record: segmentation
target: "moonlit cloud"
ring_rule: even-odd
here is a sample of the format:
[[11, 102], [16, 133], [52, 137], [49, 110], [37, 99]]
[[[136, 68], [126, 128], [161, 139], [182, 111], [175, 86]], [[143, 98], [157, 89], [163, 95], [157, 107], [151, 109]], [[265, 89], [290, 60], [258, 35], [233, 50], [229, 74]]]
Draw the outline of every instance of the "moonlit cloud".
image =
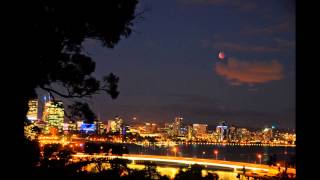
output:
[[230, 58], [227, 62], [226, 64], [218, 64], [215, 66], [215, 70], [218, 75], [225, 77], [229, 81], [231, 85], [252, 84], [266, 83], [267, 82], [277, 80], [281, 80], [283, 77], [283, 67], [278, 61], [274, 60], [273, 59], [270, 63], [264, 62], [248, 62], [240, 61], [234, 58]]
[[281, 51], [281, 49], [274, 47], [262, 46], [254, 45], [242, 44], [231, 42], [218, 42], [214, 44], [214, 47], [226, 49], [235, 51], [240, 52], [249, 52], [264, 53], [273, 52], [277, 52]]

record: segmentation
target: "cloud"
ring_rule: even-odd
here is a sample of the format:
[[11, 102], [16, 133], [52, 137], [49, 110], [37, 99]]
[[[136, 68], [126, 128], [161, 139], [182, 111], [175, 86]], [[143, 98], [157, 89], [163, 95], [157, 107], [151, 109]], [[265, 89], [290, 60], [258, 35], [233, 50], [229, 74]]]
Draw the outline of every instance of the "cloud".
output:
[[216, 42], [218, 43], [214, 43], [214, 47], [219, 48], [231, 50], [241, 52], [253, 52], [260, 53], [273, 52], [277, 52], [282, 51], [278, 48], [274, 47], [262, 46], [254, 45], [242, 44], [231, 42]]
[[276, 24], [264, 27], [256, 27], [248, 26], [243, 29], [240, 33], [242, 35], [251, 35], [249, 36], [256, 35], [262, 35], [279, 33], [294, 32], [295, 28], [295, 27], [294, 23], [287, 20], [286, 21]]
[[215, 70], [217, 74], [224, 77], [229, 80], [231, 85], [250, 84], [256, 84], [270, 82], [268, 81], [281, 80], [283, 77], [283, 67], [278, 61], [274, 60], [271, 61], [271, 63], [261, 62], [248, 62], [240, 61], [234, 58], [230, 58], [227, 62], [227, 64], [218, 64], [215, 66]]
[[[244, 52], [257, 53], [263, 53], [284, 52], [288, 52], [289, 49], [294, 49], [295, 47], [295, 41], [293, 40], [288, 40], [281, 38], [275, 37], [267, 40], [271, 43], [272, 43], [272, 48], [271, 46], [263, 45], [249, 44], [234, 42], [227, 41], [221, 40], [204, 40], [200, 41], [201, 45], [206, 48], [212, 47], [216, 49], [228, 51]], [[222, 39], [224, 38], [219, 38]]]

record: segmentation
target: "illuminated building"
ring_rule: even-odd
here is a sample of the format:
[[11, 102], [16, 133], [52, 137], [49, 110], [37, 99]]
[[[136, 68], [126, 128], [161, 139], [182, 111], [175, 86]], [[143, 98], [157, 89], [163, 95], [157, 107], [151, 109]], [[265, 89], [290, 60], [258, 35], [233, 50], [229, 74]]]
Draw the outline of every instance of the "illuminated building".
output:
[[63, 127], [63, 131], [67, 133], [73, 133], [77, 131], [77, 124], [75, 122], [69, 121], [68, 123], [64, 123]]
[[123, 119], [118, 116], [116, 117], [115, 118], [116, 128], [116, 132], [120, 132], [121, 133], [122, 132], [123, 124]]
[[106, 132], [106, 128], [104, 123], [100, 121], [99, 120], [96, 124], [97, 129], [97, 133], [100, 134], [104, 134]]
[[190, 140], [188, 141], [192, 140], [193, 136], [193, 130], [192, 126], [189, 125], [187, 128], [187, 140]]
[[88, 133], [92, 133], [96, 132], [96, 128], [97, 130], [96, 125], [95, 123], [82, 123], [80, 128], [80, 132]]
[[180, 131], [181, 134], [179, 135], [185, 137], [186, 136], [188, 132], [188, 128], [186, 125], [185, 127], [181, 127], [180, 129], [181, 133]]
[[173, 124], [169, 123], [165, 123], [165, 128], [164, 126], [163, 130], [168, 136], [173, 136]]
[[74, 122], [70, 121], [68, 125], [68, 131], [75, 132], [76, 132], [77, 128], [77, 124]]
[[196, 137], [200, 137], [205, 135], [207, 132], [207, 126], [209, 125], [205, 124], [193, 124], [193, 130], [195, 134]]
[[223, 122], [220, 122], [218, 126], [216, 128], [216, 132], [218, 135], [218, 141], [221, 141], [226, 140], [227, 136], [227, 131], [228, 127], [226, 122], [222, 121]]
[[145, 133], [155, 133], [157, 130], [157, 124], [153, 123], [145, 123], [144, 129], [145, 127]]
[[232, 126], [228, 127], [227, 132], [227, 140], [230, 141], [236, 141], [237, 140], [236, 127], [231, 125]]
[[34, 121], [38, 119], [38, 100], [36, 99], [34, 100], [30, 100], [28, 103], [29, 109], [27, 113], [27, 119], [31, 121]]
[[264, 128], [262, 132], [262, 136], [264, 141], [271, 141], [271, 140], [273, 136], [272, 128]]
[[181, 127], [183, 118], [181, 117], [176, 117], [173, 124], [173, 135], [177, 136], [181, 136]]
[[77, 121], [76, 124], [76, 130], [79, 131], [81, 130], [81, 127], [83, 123], [83, 121]]
[[35, 140], [40, 132], [40, 131], [38, 132], [34, 130], [36, 129], [40, 130], [41, 129], [37, 127], [35, 122], [33, 121], [31, 122], [25, 123], [24, 128], [24, 133], [25, 137], [31, 140]]
[[45, 103], [45, 105], [43, 113], [43, 121], [47, 123], [47, 124], [44, 130], [44, 133], [47, 134], [51, 133], [52, 134], [61, 133], [63, 132], [64, 118], [64, 110], [63, 103], [60, 101], [49, 101]]
[[116, 122], [113, 120], [108, 120], [107, 128], [107, 132], [116, 132]]

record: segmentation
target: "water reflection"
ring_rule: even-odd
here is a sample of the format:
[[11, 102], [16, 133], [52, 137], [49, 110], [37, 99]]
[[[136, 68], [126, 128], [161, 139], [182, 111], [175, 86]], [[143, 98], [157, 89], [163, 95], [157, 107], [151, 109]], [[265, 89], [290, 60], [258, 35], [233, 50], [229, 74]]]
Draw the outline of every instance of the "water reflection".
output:
[[295, 155], [295, 147], [285, 147], [263, 146], [241, 146], [231, 145], [233, 146], [227, 145], [215, 145], [195, 144], [187, 145], [183, 144], [175, 146], [177, 150], [176, 154], [173, 150], [172, 151], [173, 147], [160, 147], [154, 146], [146, 147], [130, 144], [128, 144], [129, 152], [132, 154], [148, 154], [155, 155], [176, 156], [180, 156], [198, 158], [202, 158], [215, 159], [216, 157], [214, 151], [216, 150], [219, 152], [216, 159], [224, 160], [237, 161], [253, 163], [259, 163], [259, 159], [257, 158], [257, 154], [262, 154], [262, 163], [265, 164], [267, 163], [269, 157], [275, 154], [279, 160], [285, 161], [289, 159]]

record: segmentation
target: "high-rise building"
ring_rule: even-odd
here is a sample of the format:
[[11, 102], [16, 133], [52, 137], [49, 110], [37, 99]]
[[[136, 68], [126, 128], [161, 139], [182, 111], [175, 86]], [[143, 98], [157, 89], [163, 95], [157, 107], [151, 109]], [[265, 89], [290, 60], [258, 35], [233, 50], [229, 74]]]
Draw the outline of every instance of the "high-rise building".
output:
[[199, 137], [205, 135], [207, 133], [207, 129], [208, 125], [206, 124], [193, 124], [193, 130], [195, 134], [195, 136]]
[[218, 135], [218, 141], [222, 141], [227, 139], [227, 131], [228, 127], [226, 122], [225, 121], [221, 121], [217, 127], [216, 128], [216, 132]]
[[188, 141], [192, 140], [193, 136], [193, 130], [192, 126], [188, 125], [187, 130], [187, 140], [190, 140]]
[[104, 123], [100, 121], [98, 121], [97, 123], [96, 121], [97, 133], [100, 134], [104, 134], [106, 132], [106, 128]]
[[232, 125], [229, 127], [228, 126], [227, 133], [227, 140], [230, 141], [236, 141], [237, 136], [236, 127]]
[[27, 119], [30, 121], [34, 121], [38, 119], [38, 100], [36, 99], [32, 100], [31, 99], [28, 103], [29, 109], [27, 113]]
[[181, 127], [183, 118], [181, 117], [175, 117], [173, 127], [173, 135], [177, 136], [181, 136]]
[[45, 103], [43, 114], [43, 121], [47, 123], [47, 124], [44, 130], [44, 133], [47, 134], [52, 133], [50, 134], [55, 134], [63, 132], [64, 118], [64, 110], [63, 103], [60, 101], [49, 101]]
[[157, 130], [157, 124], [153, 123], [145, 123], [145, 127], [144, 128], [146, 133], [155, 133]]
[[164, 133], [165, 131], [168, 136], [173, 136], [174, 135], [174, 131], [173, 126], [174, 123], [165, 123], [165, 127], [163, 129]]
[[116, 122], [113, 120], [108, 120], [107, 128], [107, 132], [116, 132]]
[[123, 121], [124, 123], [123, 119], [118, 116], [116, 118], [115, 116], [116, 130], [116, 131], [121, 133], [122, 131], [123, 125]]

